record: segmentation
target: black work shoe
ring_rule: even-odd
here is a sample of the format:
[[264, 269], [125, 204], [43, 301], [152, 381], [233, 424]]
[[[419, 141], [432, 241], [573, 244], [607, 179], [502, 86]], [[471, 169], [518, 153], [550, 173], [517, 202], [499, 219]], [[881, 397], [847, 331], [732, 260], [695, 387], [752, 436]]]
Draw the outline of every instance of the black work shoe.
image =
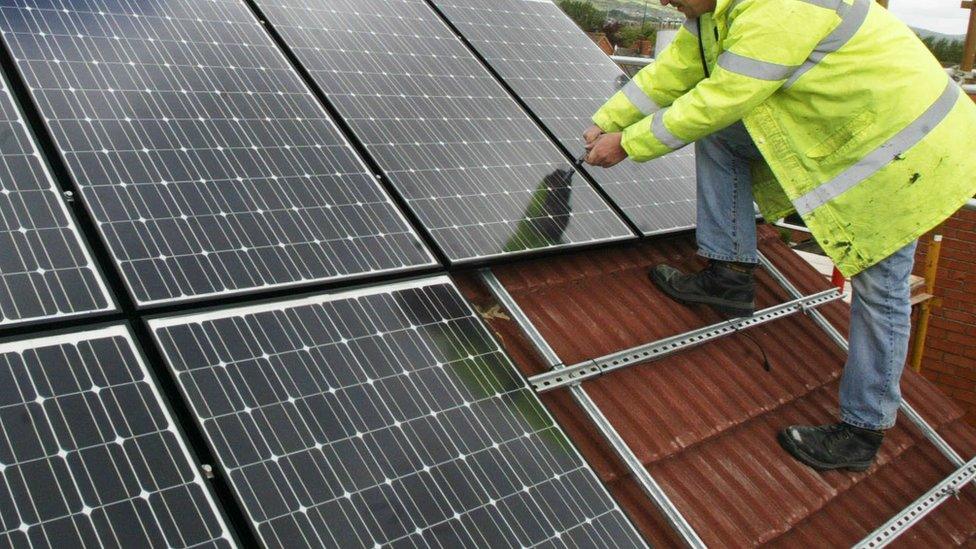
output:
[[817, 470], [846, 469], [853, 471], [865, 471], [872, 463], [881, 445], [883, 438], [883, 432], [860, 428], [844, 423], [839, 423], [821, 426], [790, 426], [778, 433], [779, 444], [796, 459]]
[[649, 272], [650, 279], [671, 298], [686, 304], [707, 304], [723, 314], [736, 317], [753, 316], [755, 309], [755, 286], [752, 271], [754, 266], [716, 261], [711, 261], [706, 269], [694, 274], [686, 274], [671, 266], [664, 264], [658, 265]]

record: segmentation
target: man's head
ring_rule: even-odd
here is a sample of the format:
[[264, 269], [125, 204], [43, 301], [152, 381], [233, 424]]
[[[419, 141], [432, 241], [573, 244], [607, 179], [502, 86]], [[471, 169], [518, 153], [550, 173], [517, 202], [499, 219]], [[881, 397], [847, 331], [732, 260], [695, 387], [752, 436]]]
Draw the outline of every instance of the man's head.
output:
[[713, 12], [716, 6], [716, 0], [659, 0], [663, 6], [672, 5], [688, 18], [695, 18], [706, 13]]

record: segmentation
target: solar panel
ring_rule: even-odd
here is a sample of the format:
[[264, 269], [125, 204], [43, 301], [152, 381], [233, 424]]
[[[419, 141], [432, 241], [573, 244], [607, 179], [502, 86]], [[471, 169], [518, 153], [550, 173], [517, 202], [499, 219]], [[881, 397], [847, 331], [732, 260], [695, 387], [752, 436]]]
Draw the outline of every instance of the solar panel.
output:
[[437, 277], [332, 295], [151, 321], [151, 328], [261, 540], [269, 546], [410, 547], [582, 546], [618, 547], [643, 545], [633, 528], [448, 279]]
[[39, 0], [1, 0], [0, 29], [22, 75], [137, 303], [146, 305], [404, 270], [433, 263], [433, 258], [246, 5], [238, 0], [117, 2], [51, 2]]
[[322, 3], [309, 0], [257, 0], [257, 4], [352, 129], [451, 261], [459, 262], [525, 251], [632, 237], [626, 225], [588, 183], [570, 169], [571, 164], [427, 4], [420, 0], [336, 0]]
[[[547, 0], [431, 0], [565, 147], [571, 151], [583, 150], [582, 132], [592, 124], [589, 117], [628, 80], [626, 76], [556, 5]], [[690, 146], [664, 157], [642, 164], [626, 161], [608, 170], [587, 166], [587, 171], [645, 235], [693, 228], [696, 218], [694, 153]]]
[[10, 94], [5, 78], [0, 77], [0, 326], [45, 319], [65, 317], [114, 309], [114, 304], [62, 200], [59, 189], [50, 176]]
[[90, 331], [0, 344], [0, 546], [9, 547], [227, 547], [235, 545], [171, 418], [126, 329], [122, 325]]

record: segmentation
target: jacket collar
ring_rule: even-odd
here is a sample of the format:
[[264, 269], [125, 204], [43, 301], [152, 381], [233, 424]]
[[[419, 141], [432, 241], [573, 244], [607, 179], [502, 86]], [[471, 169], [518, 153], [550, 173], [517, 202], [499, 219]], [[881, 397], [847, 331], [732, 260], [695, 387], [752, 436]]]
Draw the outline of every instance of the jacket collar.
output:
[[717, 0], [716, 4], [716, 8], [712, 14], [713, 19], [717, 20], [722, 19], [726, 17], [728, 12], [731, 11], [731, 7], [743, 0]]

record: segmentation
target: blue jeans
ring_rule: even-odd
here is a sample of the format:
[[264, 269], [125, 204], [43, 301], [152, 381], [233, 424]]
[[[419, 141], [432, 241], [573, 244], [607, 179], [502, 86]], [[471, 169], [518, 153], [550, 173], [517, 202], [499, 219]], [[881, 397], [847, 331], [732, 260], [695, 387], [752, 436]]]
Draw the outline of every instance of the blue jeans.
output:
[[[850, 326], [850, 350], [841, 381], [840, 394], [841, 420], [856, 426], [871, 429], [887, 429], [894, 425], [900, 401], [900, 381], [908, 351], [911, 313], [909, 279], [914, 261], [915, 241], [852, 278], [853, 293]], [[750, 163], [762, 157], [743, 124], [740, 122], [696, 142], [698, 206], [697, 242], [700, 256], [711, 259], [758, 264], [755, 217]]]

